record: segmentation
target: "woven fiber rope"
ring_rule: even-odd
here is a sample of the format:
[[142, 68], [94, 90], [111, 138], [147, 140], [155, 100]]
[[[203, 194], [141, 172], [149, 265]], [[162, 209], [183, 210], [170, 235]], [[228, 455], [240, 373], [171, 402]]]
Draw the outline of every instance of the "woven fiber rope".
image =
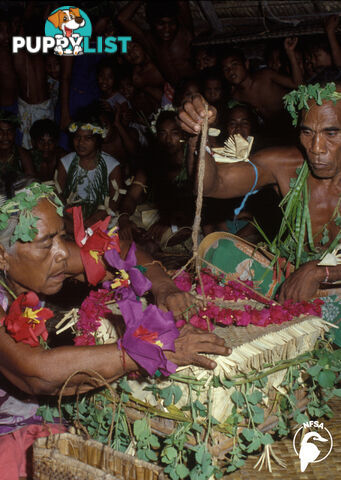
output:
[[[286, 462], [286, 470], [273, 462], [272, 467], [272, 473], [263, 470], [260, 472], [253, 468], [259, 457], [251, 456], [247, 459], [245, 466], [240, 470], [223, 478], [227, 480], [285, 480], [337, 480], [341, 479], [341, 398], [331, 400], [329, 404], [334, 413], [334, 418], [326, 420], [321, 418], [318, 422], [324, 422], [324, 426], [329, 430], [333, 438], [333, 448], [330, 454], [324, 461], [308, 465], [307, 469], [302, 473], [300, 470], [300, 462], [294, 451], [293, 446], [292, 439], [288, 438], [274, 443], [273, 449], [277, 456]], [[321, 455], [324, 454], [323, 448], [320, 444]]]

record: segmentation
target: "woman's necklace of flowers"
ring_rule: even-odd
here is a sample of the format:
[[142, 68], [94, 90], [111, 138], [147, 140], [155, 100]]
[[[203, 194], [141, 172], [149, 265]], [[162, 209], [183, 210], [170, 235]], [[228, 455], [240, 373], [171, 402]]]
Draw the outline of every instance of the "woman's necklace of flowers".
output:
[[[198, 328], [212, 331], [214, 328], [214, 324], [227, 325], [246, 326], [250, 324], [257, 326], [266, 326], [270, 324], [280, 324], [290, 320], [301, 315], [314, 315], [321, 316], [321, 306], [324, 302], [320, 299], [316, 299], [311, 302], [302, 302], [294, 303], [289, 300], [282, 305], [274, 304], [270, 299], [268, 302], [248, 287], [253, 287], [253, 282], [249, 281], [242, 283], [234, 281], [225, 281], [223, 278], [214, 276], [209, 272], [205, 270], [201, 275], [205, 295], [209, 299], [206, 306], [202, 308], [188, 319], [189, 323]], [[266, 303], [263, 309], [254, 308], [250, 305], [245, 305], [243, 309], [235, 309], [223, 307], [216, 304], [215, 299], [237, 302], [239, 300], [255, 300], [260, 303]], [[174, 280], [178, 288], [184, 291], [190, 291], [192, 288], [192, 280], [189, 273], [183, 272]], [[200, 295], [202, 291], [198, 280], [195, 286], [195, 291]], [[181, 320], [176, 323], [178, 327], [183, 326], [187, 321]]]

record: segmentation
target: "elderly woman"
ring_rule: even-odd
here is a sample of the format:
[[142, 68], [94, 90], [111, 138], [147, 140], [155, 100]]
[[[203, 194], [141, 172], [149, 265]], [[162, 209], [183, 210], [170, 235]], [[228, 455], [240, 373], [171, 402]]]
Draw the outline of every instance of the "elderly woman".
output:
[[106, 215], [104, 205], [109, 206], [114, 212], [119, 196], [119, 189], [121, 186], [121, 170], [119, 162], [115, 158], [101, 150], [102, 141], [105, 137], [107, 132], [100, 125], [97, 121], [85, 122], [81, 121], [79, 122], [74, 122], [70, 125], [69, 130], [73, 135], [73, 141], [74, 151], [61, 158], [58, 168], [57, 174], [57, 178], [63, 197], [67, 204], [74, 204], [81, 205], [87, 226]]
[[[55, 429], [43, 429], [35, 415], [37, 407], [30, 395], [56, 395], [67, 378], [74, 372], [92, 369], [98, 372], [109, 382], [139, 368], [127, 349], [123, 355], [117, 344], [90, 346], [68, 346], [46, 349], [36, 343], [20, 341], [23, 325], [23, 318], [28, 321], [24, 326], [37, 333], [38, 323], [36, 315], [43, 312], [28, 302], [27, 292], [34, 292], [41, 297], [56, 293], [61, 289], [64, 279], [69, 276], [84, 277], [84, 271], [89, 274], [88, 266], [80, 249], [75, 243], [66, 240], [61, 203], [50, 187], [35, 183], [6, 202], [0, 209], [0, 265], [3, 275], [1, 298], [3, 327], [0, 327], [0, 372], [2, 376], [0, 395], [0, 436], [0, 470], [0, 479], [5, 480], [25, 476], [25, 451], [37, 437], [46, 435]], [[211, 369], [215, 367], [215, 362], [198, 354], [204, 352], [224, 355], [229, 353], [222, 340], [212, 334], [200, 333], [186, 325], [175, 340], [174, 351], [161, 350], [167, 361], [180, 365], [195, 364]], [[177, 316], [194, 302], [190, 295], [179, 291], [157, 263], [141, 251], [137, 251], [137, 261], [146, 268], [146, 275], [152, 283], [151, 289], [157, 304], [164, 310], [173, 309]], [[84, 391], [94, 388], [86, 375], [79, 373], [69, 382], [66, 393], [71, 395], [80, 390]], [[129, 245], [121, 241], [120, 258], [125, 259]], [[12, 307], [21, 300], [22, 310], [14, 314]], [[96, 266], [103, 265], [104, 260], [97, 258]], [[18, 389], [28, 395], [11, 394]], [[107, 238], [105, 232], [101, 231], [101, 238]], [[19, 296], [13, 303], [12, 297]]]

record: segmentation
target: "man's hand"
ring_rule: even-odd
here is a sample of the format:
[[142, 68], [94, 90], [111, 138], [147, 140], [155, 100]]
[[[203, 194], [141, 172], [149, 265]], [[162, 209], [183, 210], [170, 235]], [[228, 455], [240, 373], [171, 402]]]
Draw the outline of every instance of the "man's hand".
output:
[[282, 303], [289, 298], [295, 302], [308, 300], [314, 297], [321, 283], [325, 277], [325, 272], [323, 268], [317, 266], [318, 261], [312, 261], [306, 263], [288, 277], [280, 288], [279, 302]]
[[168, 282], [161, 285], [158, 289], [155, 294], [154, 292], [155, 302], [160, 309], [164, 311], [172, 311], [175, 317], [182, 318], [186, 312], [190, 316], [194, 314], [196, 307], [201, 306], [201, 301], [197, 299], [188, 292], [184, 292], [178, 289], [176, 285], [172, 282]]
[[327, 34], [334, 33], [336, 30], [338, 26], [339, 22], [339, 16], [337, 15], [332, 15], [325, 18], [325, 27]]
[[221, 355], [228, 355], [231, 353], [231, 349], [226, 347], [223, 339], [211, 333], [204, 332], [188, 324], [180, 330], [180, 335], [175, 341], [175, 352], [165, 352], [168, 359], [170, 360], [179, 366], [196, 365], [206, 369], [214, 369], [216, 366], [216, 362], [199, 354], [202, 353]]
[[[178, 119], [180, 125], [183, 130], [193, 135], [198, 135], [201, 130], [205, 113], [205, 106], [207, 102], [200, 94], [196, 94], [192, 96], [191, 101], [186, 101], [179, 110]], [[208, 106], [208, 123], [211, 124], [216, 120], [217, 112], [214, 106]]]
[[287, 54], [290, 55], [290, 53], [294, 52], [295, 49], [298, 42], [298, 38], [296, 37], [286, 37], [284, 43], [284, 47]]

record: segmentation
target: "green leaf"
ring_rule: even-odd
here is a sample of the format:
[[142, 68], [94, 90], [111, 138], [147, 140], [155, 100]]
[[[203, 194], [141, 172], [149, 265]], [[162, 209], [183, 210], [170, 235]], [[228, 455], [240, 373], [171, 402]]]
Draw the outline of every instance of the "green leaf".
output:
[[157, 436], [153, 434], [151, 436], [150, 434], [149, 441], [150, 445], [154, 448], [159, 448], [160, 446], [160, 444]]
[[131, 393], [132, 391], [130, 386], [128, 382], [124, 376], [120, 381], [119, 384], [120, 388], [126, 393]]
[[136, 420], [133, 427], [134, 435], [139, 439], [142, 437], [148, 437], [149, 435], [149, 428], [147, 422], [145, 418], [137, 420]]
[[207, 414], [207, 410], [205, 406], [198, 400], [196, 400], [193, 404], [194, 408], [198, 411], [201, 416], [206, 416]]
[[188, 468], [183, 464], [178, 464], [176, 467], [175, 471], [179, 478], [183, 479], [187, 477], [189, 474], [190, 473]]
[[251, 453], [257, 450], [261, 447], [261, 441], [259, 437], [255, 437], [247, 448], [246, 451], [249, 453]]
[[200, 433], [202, 432], [203, 428], [201, 425], [195, 422], [192, 425], [192, 429], [197, 432]]
[[177, 451], [174, 447], [170, 446], [169, 446], [165, 448], [162, 453], [163, 453], [163, 456], [166, 456], [170, 461], [174, 460], [177, 456]]
[[341, 397], [341, 389], [333, 389], [333, 395], [340, 397]]
[[272, 437], [269, 433], [267, 433], [262, 436], [261, 441], [263, 445], [269, 445], [274, 443], [274, 441]]
[[298, 410], [295, 410], [294, 414], [293, 412], [293, 417], [295, 421], [299, 424], [302, 424], [309, 421], [309, 419], [306, 415], [302, 413]]
[[261, 402], [263, 396], [261, 392], [259, 390], [255, 390], [252, 394], [248, 395], [247, 394], [247, 399], [251, 404], [255, 405], [260, 402]]
[[242, 432], [242, 434], [247, 441], [251, 442], [254, 437], [255, 433], [253, 429], [244, 428]]
[[322, 368], [319, 364], [317, 364], [307, 369], [307, 373], [312, 376], [314, 377], [317, 376], [320, 372]]
[[320, 372], [317, 378], [318, 383], [324, 388], [329, 388], [333, 386], [336, 379], [336, 375], [332, 371], [328, 370], [324, 370]]
[[237, 406], [241, 406], [244, 405], [245, 401], [244, 397], [243, 397], [242, 393], [237, 390], [231, 394], [231, 399]]
[[254, 422], [255, 423], [259, 424], [264, 422], [264, 410], [256, 406], [253, 406], [252, 408], [254, 413], [252, 417]]
[[157, 461], [158, 458], [156, 454], [153, 450], [149, 449], [147, 450], [146, 451], [146, 455], [149, 460], [153, 461]]

